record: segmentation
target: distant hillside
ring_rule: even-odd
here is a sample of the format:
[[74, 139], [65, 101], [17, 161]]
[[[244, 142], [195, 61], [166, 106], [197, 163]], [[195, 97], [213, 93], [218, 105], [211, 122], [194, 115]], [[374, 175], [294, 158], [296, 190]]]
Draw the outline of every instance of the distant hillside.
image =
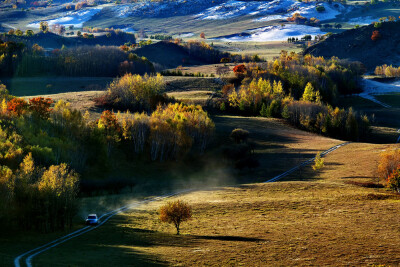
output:
[[[307, 48], [304, 53], [316, 56], [330, 57], [335, 56], [339, 57], [339, 58], [362, 62], [369, 71], [373, 71], [376, 66], [384, 64], [400, 65], [400, 21], [395, 22], [383, 22], [381, 27], [375, 29], [374, 25], [370, 25], [356, 29], [349, 30], [339, 34], [332, 35], [324, 41]], [[371, 40], [372, 33], [375, 31], [379, 31], [380, 37], [375, 41]]]
[[79, 46], [88, 45], [92, 46], [96, 45], [109, 46], [118, 46], [128, 42], [135, 43], [135, 38], [133, 34], [122, 32], [116, 33], [112, 32], [110, 38], [105, 35], [99, 36], [91, 39], [80, 37], [64, 37], [50, 32], [46, 33], [40, 32], [30, 37], [24, 36], [17, 36], [13, 35], [11, 36], [8, 35], [0, 37], [4, 41], [13, 41], [25, 43], [26, 45], [31, 46], [34, 44], [37, 44], [45, 48], [50, 48], [59, 49], [64, 45], [68, 47], [75, 46]]
[[135, 50], [135, 53], [140, 56], [144, 56], [151, 61], [159, 64], [167, 68], [174, 68], [183, 65], [191, 65], [204, 64], [204, 61], [189, 54], [183, 47], [173, 43], [169, 42], [159, 42], [154, 44], [145, 46], [139, 49]]

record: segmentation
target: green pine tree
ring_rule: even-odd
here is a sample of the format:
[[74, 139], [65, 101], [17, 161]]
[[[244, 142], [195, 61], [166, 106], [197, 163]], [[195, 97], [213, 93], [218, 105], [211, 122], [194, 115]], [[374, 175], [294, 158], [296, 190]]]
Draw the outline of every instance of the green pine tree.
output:
[[225, 111], [226, 109], [225, 102], [222, 102], [220, 105], [220, 109], [221, 111]]
[[287, 105], [285, 105], [283, 109], [281, 114], [282, 116], [282, 118], [287, 119], [291, 118], [290, 117], [290, 115], [289, 110]]
[[260, 111], [260, 115], [263, 117], [268, 117], [268, 110], [266, 105], [264, 104], [266, 103], [263, 103]]

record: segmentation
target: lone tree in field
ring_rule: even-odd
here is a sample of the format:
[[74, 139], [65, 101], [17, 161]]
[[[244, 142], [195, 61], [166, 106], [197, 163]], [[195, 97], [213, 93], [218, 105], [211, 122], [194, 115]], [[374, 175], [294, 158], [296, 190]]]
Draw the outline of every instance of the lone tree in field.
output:
[[236, 128], [231, 132], [230, 137], [236, 144], [245, 143], [246, 143], [249, 136], [249, 132], [246, 130], [240, 128]]
[[324, 166], [324, 160], [325, 159], [321, 158], [321, 155], [319, 151], [316, 156], [314, 161], [314, 165], [312, 167], [314, 171], [317, 171], [323, 168]]
[[173, 223], [176, 228], [178, 236], [180, 233], [180, 224], [185, 221], [191, 219], [192, 215], [192, 209], [190, 205], [180, 200], [175, 200], [177, 201], [169, 202], [160, 208], [160, 220], [163, 222], [169, 223]]

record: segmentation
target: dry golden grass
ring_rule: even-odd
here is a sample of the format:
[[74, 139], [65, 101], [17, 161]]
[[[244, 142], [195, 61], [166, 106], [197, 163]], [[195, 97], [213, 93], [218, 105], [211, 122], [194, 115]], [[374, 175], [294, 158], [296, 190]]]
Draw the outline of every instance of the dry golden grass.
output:
[[[103, 95], [106, 91], [84, 91], [80, 92], [74, 92], [64, 93], [45, 95], [39, 95], [42, 97], [49, 98], [53, 99], [54, 102], [58, 102], [60, 100], [66, 101], [66, 102], [70, 103], [71, 107], [74, 109], [80, 110], [83, 114], [87, 111], [89, 111], [91, 119], [97, 119], [102, 111], [102, 109], [95, 107], [95, 99]], [[26, 96], [25, 99], [27, 100], [33, 97], [38, 97], [36, 96]]]
[[247, 55], [254, 55], [256, 54], [265, 59], [269, 61], [280, 54], [281, 50], [285, 50], [289, 51], [299, 52], [302, 50], [297, 44], [289, 43], [285, 41], [271, 41], [267, 42], [214, 42], [214, 44], [218, 49], [229, 52], [234, 54]]
[[[377, 264], [396, 266], [400, 264], [400, 223], [398, 216], [400, 209], [400, 197], [382, 188], [366, 188], [344, 183], [350, 180], [372, 181], [380, 151], [393, 147], [389, 145], [352, 144], [326, 156], [326, 167], [315, 181], [287, 181], [265, 184], [251, 184], [234, 187], [217, 188], [189, 193], [178, 197], [193, 205], [194, 215], [192, 220], [182, 225], [182, 236], [176, 236], [173, 226], [161, 223], [158, 219], [158, 209], [165, 201], [154, 202], [112, 219], [107, 225], [84, 237], [74, 240], [39, 256], [34, 263], [45, 265], [56, 260], [61, 264], [90, 265], [101, 264], [105, 266], [118, 265], [226, 266], [361, 266]], [[77, 251], [76, 246], [84, 247], [84, 252]]]

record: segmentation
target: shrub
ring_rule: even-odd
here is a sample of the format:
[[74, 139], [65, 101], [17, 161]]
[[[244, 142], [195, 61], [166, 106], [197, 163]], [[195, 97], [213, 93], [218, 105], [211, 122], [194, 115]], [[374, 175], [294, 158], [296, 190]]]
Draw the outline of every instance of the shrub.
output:
[[241, 65], [236, 65], [233, 69], [234, 74], [237, 76], [244, 75], [244, 73], [245, 73], [247, 69], [245, 65], [243, 64], [239, 64]]
[[37, 116], [43, 119], [45, 119], [49, 118], [51, 110], [50, 107], [53, 102], [53, 100], [49, 98], [37, 97], [35, 98], [29, 99], [29, 107], [32, 112]]
[[371, 38], [371, 40], [376, 41], [381, 38], [380, 32], [376, 30], [377, 31], [373, 31]]
[[324, 160], [325, 159], [321, 158], [321, 155], [319, 151], [316, 156], [314, 161], [314, 165], [312, 167], [314, 171], [317, 171], [323, 168], [324, 166]]
[[160, 217], [159, 217], [162, 222], [171, 223], [169, 224], [174, 224], [175, 227], [177, 231], [177, 235], [181, 234], [180, 233], [180, 227], [181, 223], [190, 219], [191, 219], [192, 215], [192, 209], [190, 205], [180, 200], [175, 200], [177, 201], [169, 202], [161, 207], [159, 211]]
[[114, 107], [122, 109], [139, 110], [144, 110], [149, 111], [155, 108], [158, 104], [157, 99], [163, 100], [163, 98], [167, 99], [167, 96], [163, 97], [163, 93], [165, 88], [165, 83], [161, 75], [151, 76], [145, 75], [145, 76], [126, 74], [124, 76], [116, 80], [109, 85], [108, 90], [105, 96], [105, 104]]
[[230, 137], [236, 144], [243, 143], [247, 142], [247, 140], [249, 136], [249, 132], [246, 130], [240, 128], [236, 128], [238, 129], [235, 129], [231, 132]]
[[28, 108], [28, 104], [24, 99], [20, 98], [12, 98], [7, 104], [7, 111], [14, 115], [19, 116], [26, 112], [27, 108]]

